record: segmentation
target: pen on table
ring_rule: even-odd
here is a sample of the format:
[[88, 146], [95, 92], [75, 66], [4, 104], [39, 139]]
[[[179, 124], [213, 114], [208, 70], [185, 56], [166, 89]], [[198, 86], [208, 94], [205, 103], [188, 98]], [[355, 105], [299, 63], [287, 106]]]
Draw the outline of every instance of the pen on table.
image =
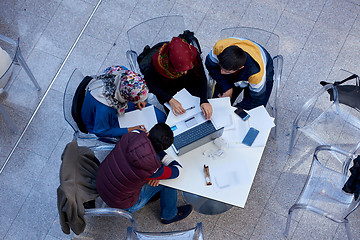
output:
[[185, 111], [190, 110], [195, 108], [195, 106], [192, 106], [186, 109], [185, 110]]

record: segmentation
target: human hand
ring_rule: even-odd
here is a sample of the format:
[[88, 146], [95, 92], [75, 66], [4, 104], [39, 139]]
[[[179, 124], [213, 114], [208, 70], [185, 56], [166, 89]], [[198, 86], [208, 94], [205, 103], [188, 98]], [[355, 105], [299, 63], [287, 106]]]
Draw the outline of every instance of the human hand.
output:
[[144, 108], [146, 106], [147, 102], [145, 101], [140, 102], [136, 103], [136, 108], [139, 108], [137, 109], [142, 110], [142, 108]]
[[232, 97], [233, 89], [231, 88], [225, 92], [221, 95], [222, 94], [218, 94], [218, 97], [230, 97], [231, 98]]
[[160, 180], [149, 180], [148, 183], [150, 186], [155, 187], [159, 185]]
[[131, 132], [135, 130], [140, 130], [146, 132], [147, 132], [147, 130], [144, 125], [139, 125], [132, 127], [128, 128], [128, 132]]
[[213, 110], [211, 104], [209, 103], [202, 103], [200, 106], [202, 111], [204, 115], [207, 120], [211, 120], [210, 119], [212, 115]]
[[181, 103], [176, 100], [177, 99], [172, 98], [169, 102], [169, 103], [171, 107], [172, 111], [176, 117], [178, 114], [182, 114], [186, 112], [185, 111], [182, 106]]

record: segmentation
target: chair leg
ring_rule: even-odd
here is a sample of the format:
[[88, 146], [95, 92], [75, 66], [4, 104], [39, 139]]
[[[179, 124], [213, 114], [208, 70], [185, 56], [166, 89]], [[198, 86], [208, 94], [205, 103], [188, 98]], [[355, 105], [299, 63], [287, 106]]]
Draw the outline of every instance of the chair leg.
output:
[[20, 51], [18, 51], [17, 54], [16, 58], [17, 60], [21, 65], [24, 69], [27, 74], [30, 78], [33, 83], [39, 92], [40, 89], [41, 91], [41, 89], [38, 83], [35, 78], [30, 69], [26, 63]]
[[344, 222], [347, 235], [348, 239], [349, 240], [353, 240], [352, 233], [351, 233], [349, 224], [347, 220], [347, 218], [345, 222]]
[[4, 117], [6, 121], [9, 125], [15, 134], [19, 133], [18, 132], [18, 129], [17, 128], [13, 122], [9, 115], [6, 111], [2, 104], [0, 102], [0, 111]]
[[292, 215], [294, 209], [293, 208], [292, 206], [289, 210], [287, 219], [285, 231], [283, 233], [284, 236], [287, 237], [288, 237], [290, 226]]
[[278, 121], [277, 110], [275, 106], [270, 106], [272, 110], [272, 113], [274, 118], [274, 122], [275, 126], [274, 129], [271, 133], [271, 135], [272, 139], [276, 140], [277, 138], [277, 127]]
[[296, 134], [296, 130], [297, 132], [296, 126], [293, 125], [291, 133], [289, 146], [288, 153], [290, 155], [291, 155], [293, 150]]

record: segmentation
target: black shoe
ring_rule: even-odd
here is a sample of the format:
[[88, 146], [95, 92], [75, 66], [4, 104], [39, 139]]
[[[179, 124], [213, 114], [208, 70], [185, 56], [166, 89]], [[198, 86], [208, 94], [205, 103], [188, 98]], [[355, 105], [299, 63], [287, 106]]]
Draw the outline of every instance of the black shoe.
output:
[[95, 204], [95, 200], [93, 200], [83, 203], [84, 208], [87, 209], [91, 209], [96, 207]]
[[160, 191], [158, 192], [149, 199], [148, 203], [150, 203], [158, 200], [159, 198], [160, 200]]
[[161, 223], [166, 224], [168, 224], [179, 221], [184, 219], [188, 216], [189, 216], [193, 209], [194, 208], [190, 205], [183, 205], [185, 206], [177, 207], [178, 211], [177, 215], [173, 218], [168, 220], [162, 219], [161, 218]]

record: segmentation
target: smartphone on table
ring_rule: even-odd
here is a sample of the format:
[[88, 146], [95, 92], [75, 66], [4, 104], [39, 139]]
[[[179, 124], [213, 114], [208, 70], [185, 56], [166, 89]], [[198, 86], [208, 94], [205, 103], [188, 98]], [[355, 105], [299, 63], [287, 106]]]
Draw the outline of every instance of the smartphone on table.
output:
[[257, 136], [259, 133], [260, 132], [256, 129], [252, 127], [251, 127], [248, 131], [242, 142], [244, 144], [248, 146], [251, 146], [255, 140]]
[[244, 121], [247, 121], [245, 120], [249, 119], [250, 115], [245, 111], [241, 108], [237, 108], [234, 112]]

